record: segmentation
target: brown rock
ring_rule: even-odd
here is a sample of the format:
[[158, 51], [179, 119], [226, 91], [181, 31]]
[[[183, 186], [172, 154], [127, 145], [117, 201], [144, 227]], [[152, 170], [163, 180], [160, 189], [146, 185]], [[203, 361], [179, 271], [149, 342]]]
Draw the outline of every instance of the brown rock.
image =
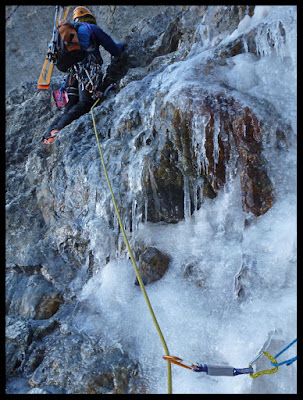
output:
[[[149, 247], [139, 256], [139, 263], [138, 268], [141, 275], [142, 280], [145, 285], [158, 280], [162, 278], [167, 270], [170, 260], [169, 256], [163, 253], [155, 247]], [[139, 285], [138, 279], [136, 277], [135, 285]]]

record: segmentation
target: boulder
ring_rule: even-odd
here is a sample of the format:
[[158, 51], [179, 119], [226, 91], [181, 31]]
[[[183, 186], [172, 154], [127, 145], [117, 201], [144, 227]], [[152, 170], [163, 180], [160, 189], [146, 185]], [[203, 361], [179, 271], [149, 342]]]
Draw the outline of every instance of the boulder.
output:
[[[148, 247], [144, 252], [140, 254], [139, 259], [138, 267], [143, 283], [146, 285], [156, 281], [162, 278], [166, 272], [168, 268], [170, 260], [169, 256], [165, 254], [156, 248], [154, 247]], [[139, 285], [138, 279], [136, 278], [135, 284]]]

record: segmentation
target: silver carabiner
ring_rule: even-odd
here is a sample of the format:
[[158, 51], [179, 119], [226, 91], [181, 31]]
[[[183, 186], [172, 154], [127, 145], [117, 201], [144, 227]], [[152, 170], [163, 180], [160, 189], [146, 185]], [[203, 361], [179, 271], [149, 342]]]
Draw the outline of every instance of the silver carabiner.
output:
[[250, 361], [249, 365], [251, 365], [255, 363], [259, 358], [263, 356], [264, 352], [263, 354], [263, 351], [261, 352], [251, 361]]

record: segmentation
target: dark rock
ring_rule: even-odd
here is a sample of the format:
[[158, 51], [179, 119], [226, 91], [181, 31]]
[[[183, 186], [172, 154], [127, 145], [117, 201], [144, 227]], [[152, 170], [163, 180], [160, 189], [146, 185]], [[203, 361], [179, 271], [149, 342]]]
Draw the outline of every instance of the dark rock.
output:
[[[154, 282], [162, 278], [167, 270], [169, 265], [170, 260], [169, 256], [163, 253], [155, 247], [149, 247], [140, 255], [139, 260], [138, 268], [143, 282], [146, 285], [150, 283]], [[139, 285], [138, 279], [136, 277], [135, 285]]]
[[6, 316], [6, 332], [5, 336], [6, 354], [6, 373], [7, 377], [14, 374], [18, 373], [19, 369], [21, 365], [28, 347], [32, 341], [33, 327], [31, 323], [26, 319], [16, 315]]
[[31, 361], [31, 366], [37, 366], [28, 382], [32, 388], [41, 387], [47, 387], [64, 388], [67, 394], [105, 394], [118, 393], [123, 394], [136, 393], [135, 386], [137, 381], [140, 382], [139, 373], [139, 366], [130, 359], [127, 354], [121, 352], [121, 350], [116, 348], [104, 350], [85, 337], [74, 333], [67, 336], [60, 334], [56, 336], [49, 336], [44, 344], [48, 346], [52, 343], [53, 353], [45, 352], [42, 344], [37, 346], [36, 350], [33, 354]]
[[247, 106], [243, 111], [242, 116], [233, 121], [235, 139], [238, 146], [238, 150], [242, 166], [241, 181], [243, 200], [243, 206], [246, 211], [250, 211], [257, 216], [264, 214], [271, 206], [274, 200], [274, 196], [273, 185], [268, 176], [266, 168], [266, 161], [262, 154], [263, 147], [262, 142], [262, 132], [260, 126], [260, 122]]
[[170, 223], [175, 223], [184, 218], [184, 184], [182, 171], [177, 167], [178, 155], [171, 142], [167, 142], [161, 152], [160, 159], [159, 161], [154, 160], [150, 162], [147, 168], [145, 168], [142, 178], [145, 186], [145, 194], [147, 201], [147, 208], [146, 213], [147, 217], [147, 221], [154, 222], [164, 221]]
[[63, 295], [49, 282], [40, 274], [31, 275], [13, 272], [9, 273], [7, 276], [7, 287], [6, 296], [7, 312], [10, 314], [20, 315], [22, 317], [35, 319], [39, 320], [43, 319], [47, 319], [51, 317], [56, 313], [63, 302]]

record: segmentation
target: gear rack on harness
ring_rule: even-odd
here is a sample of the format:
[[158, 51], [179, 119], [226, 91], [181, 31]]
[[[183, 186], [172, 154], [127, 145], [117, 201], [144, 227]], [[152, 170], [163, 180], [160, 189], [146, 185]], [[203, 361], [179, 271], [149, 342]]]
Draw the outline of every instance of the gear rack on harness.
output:
[[79, 83], [79, 87], [83, 90], [87, 90], [92, 94], [92, 98], [96, 99], [104, 94], [99, 90], [102, 82], [102, 66], [98, 63], [96, 58], [93, 54], [89, 54], [85, 59], [78, 63], [77, 63], [70, 68], [71, 73], [75, 76]]

